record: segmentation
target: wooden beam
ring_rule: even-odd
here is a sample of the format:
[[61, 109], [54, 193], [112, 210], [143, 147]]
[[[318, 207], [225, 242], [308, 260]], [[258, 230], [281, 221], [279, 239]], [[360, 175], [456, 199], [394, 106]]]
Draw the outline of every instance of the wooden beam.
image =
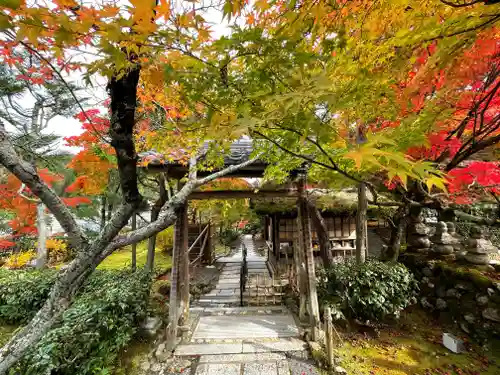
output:
[[239, 199], [261, 197], [298, 197], [297, 189], [281, 189], [279, 190], [241, 190], [237, 191], [233, 190], [225, 190], [203, 191], [196, 191], [191, 194], [188, 199], [192, 200], [213, 199]]

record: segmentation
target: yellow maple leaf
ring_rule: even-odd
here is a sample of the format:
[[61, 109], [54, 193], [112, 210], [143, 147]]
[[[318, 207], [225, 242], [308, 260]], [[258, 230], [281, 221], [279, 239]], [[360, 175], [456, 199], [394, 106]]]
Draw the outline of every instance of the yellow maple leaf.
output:
[[160, 0], [160, 1], [159, 5], [155, 8], [157, 14], [160, 18], [163, 17], [165, 21], [169, 21], [168, 20], [171, 14], [170, 4], [168, 0]]

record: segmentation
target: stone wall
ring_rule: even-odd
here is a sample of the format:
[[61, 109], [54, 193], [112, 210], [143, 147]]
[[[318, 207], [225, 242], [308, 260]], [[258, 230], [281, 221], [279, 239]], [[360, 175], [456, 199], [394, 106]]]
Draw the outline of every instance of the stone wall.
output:
[[414, 272], [415, 276], [420, 282], [420, 293], [419, 302], [425, 308], [432, 311], [444, 322], [453, 322], [464, 331], [477, 339], [483, 340], [493, 337], [500, 338], [500, 281], [487, 275], [483, 271], [489, 271], [491, 275], [498, 275], [499, 269], [493, 271], [492, 266], [482, 266], [490, 268], [479, 268], [436, 260], [430, 260], [421, 254], [405, 254], [400, 259], [406, 266]]

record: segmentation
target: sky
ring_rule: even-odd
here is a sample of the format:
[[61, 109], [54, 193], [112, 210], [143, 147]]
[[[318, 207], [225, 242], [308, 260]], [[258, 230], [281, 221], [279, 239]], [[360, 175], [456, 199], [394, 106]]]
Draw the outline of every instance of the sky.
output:
[[[82, 133], [81, 125], [79, 121], [74, 118], [69, 118], [58, 116], [51, 120], [46, 131], [47, 133], [59, 135], [63, 137], [78, 135]], [[227, 21], [222, 22], [222, 13], [216, 10], [212, 9], [205, 13], [205, 19], [212, 24], [212, 37], [216, 38], [229, 33]], [[106, 80], [102, 77], [96, 77], [95, 87], [87, 87], [85, 91], [85, 95], [91, 98], [90, 103], [99, 103], [108, 97], [105, 90]], [[76, 83], [80, 86], [85, 87], [82, 78], [82, 74], [73, 73], [68, 76], [68, 80]], [[60, 148], [66, 151], [77, 152], [78, 148], [64, 146], [63, 140], [60, 145]], [[29, 100], [27, 97], [26, 101], [26, 105], [29, 105]], [[119, 1], [119, 3], [127, 3], [124, 1]]]

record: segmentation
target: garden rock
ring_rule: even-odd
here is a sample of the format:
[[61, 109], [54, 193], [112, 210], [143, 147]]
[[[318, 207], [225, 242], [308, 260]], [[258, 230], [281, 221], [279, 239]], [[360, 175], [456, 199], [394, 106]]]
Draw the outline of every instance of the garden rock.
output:
[[457, 254], [464, 254], [464, 248], [462, 244], [464, 242], [464, 238], [456, 232], [456, 228], [455, 223], [451, 222], [446, 222], [448, 231], [453, 240], [452, 245], [454, 249]]
[[464, 319], [469, 323], [471, 324], [475, 322], [476, 320], [475, 316], [471, 314], [466, 314], [465, 316], [464, 314]]
[[448, 225], [444, 222], [438, 222], [436, 226], [436, 231], [434, 235], [431, 239], [432, 245], [432, 250], [439, 254], [448, 255], [453, 254], [454, 250], [453, 243], [454, 245], [455, 240], [448, 232]]
[[430, 249], [431, 245], [429, 238], [430, 228], [424, 223], [421, 215], [416, 216], [412, 216], [411, 219], [413, 222], [408, 227], [408, 241], [407, 239], [408, 247], [408, 251], [413, 252], [426, 252]]
[[150, 369], [151, 365], [149, 361], [147, 360], [143, 361], [140, 365], [140, 369], [145, 372], [146, 372]]
[[149, 317], [142, 323], [141, 328], [141, 333], [145, 336], [150, 338], [154, 338], [161, 327], [162, 323], [161, 319], [158, 317]]
[[487, 296], [481, 295], [483, 296], [478, 296], [477, 299], [476, 299], [479, 305], [484, 305], [488, 304], [489, 298]]
[[335, 374], [347, 374], [347, 372], [343, 367], [339, 366], [335, 366], [334, 371]]
[[427, 277], [431, 277], [433, 276], [433, 272], [431, 268], [427, 267], [423, 268], [422, 271], [423, 275]]
[[428, 300], [426, 297], [422, 297], [420, 303], [421, 301], [421, 305], [425, 308], [433, 309], [434, 307]]
[[446, 288], [442, 285], [441, 285], [437, 287], [436, 292], [437, 296], [441, 298], [447, 297], [446, 296]]
[[489, 262], [489, 256], [488, 254], [498, 250], [493, 245], [490, 241], [484, 238], [484, 230], [477, 226], [472, 228], [471, 234], [471, 238], [466, 241], [465, 247], [467, 251], [465, 255], [465, 260], [470, 263], [478, 265], [487, 265]]
[[168, 357], [167, 353], [165, 353], [166, 345], [165, 343], [160, 343], [162, 344], [159, 344], [155, 352], [155, 357], [160, 360], [165, 359]]
[[447, 308], [447, 304], [445, 300], [441, 298], [438, 298], [436, 301], [436, 308], [439, 310], [445, 310]]
[[484, 318], [495, 322], [500, 322], [500, 315], [498, 310], [494, 308], [485, 308], [487, 309], [483, 310], [482, 315]]
[[455, 289], [453, 288], [446, 290], [446, 296], [449, 297], [453, 297], [458, 298], [460, 297], [460, 293]]

